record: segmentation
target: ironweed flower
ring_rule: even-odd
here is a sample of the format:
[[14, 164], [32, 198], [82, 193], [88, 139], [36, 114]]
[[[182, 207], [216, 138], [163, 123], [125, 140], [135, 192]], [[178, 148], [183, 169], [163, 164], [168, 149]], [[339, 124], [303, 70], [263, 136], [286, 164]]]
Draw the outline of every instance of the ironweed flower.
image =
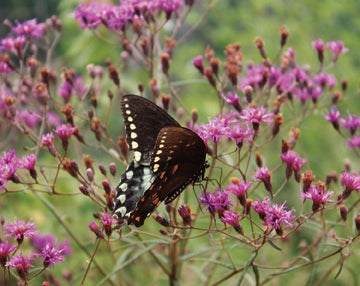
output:
[[356, 115], [354, 115], [349, 112], [348, 113], [348, 117], [340, 120], [341, 122], [341, 124], [344, 128], [349, 130], [351, 135], [354, 135], [356, 131], [360, 126], [360, 117]]
[[331, 123], [332, 123], [333, 126], [337, 131], [341, 130], [338, 128], [340, 128], [339, 124], [341, 120], [341, 115], [339, 111], [336, 106], [333, 106], [330, 112], [329, 112], [324, 116], [327, 121]]
[[244, 181], [240, 180], [237, 178], [233, 178], [232, 177], [231, 182], [227, 187], [225, 187], [224, 191], [234, 194], [239, 200], [242, 205], [244, 206], [246, 202], [246, 198], [245, 195], [248, 190], [251, 186], [252, 184], [251, 182], [247, 183]]
[[18, 35], [23, 35], [27, 37], [28, 38], [36, 39], [40, 38], [45, 35], [46, 29], [46, 27], [44, 23], [37, 23], [37, 19], [30, 19], [32, 20], [27, 20], [21, 23], [17, 21], [16, 20], [16, 24], [12, 29], [13, 32]]
[[266, 113], [266, 109], [264, 107], [260, 106], [261, 107], [255, 106], [249, 106], [241, 111], [240, 118], [241, 119], [247, 124], [252, 124], [254, 130], [257, 131], [259, 128], [260, 123], [264, 123], [268, 124], [272, 123], [272, 119], [273, 115], [272, 113]]
[[27, 222], [25, 220], [21, 220], [15, 219], [15, 221], [13, 222], [8, 222], [3, 226], [3, 230], [6, 232], [5, 237], [7, 239], [13, 237], [15, 238], [18, 244], [22, 244], [24, 237], [31, 238], [35, 236], [38, 235], [38, 230], [37, 232], [35, 224], [31, 221]]
[[337, 61], [339, 55], [342, 54], [347, 53], [348, 51], [347, 47], [346, 49], [342, 41], [331, 41], [326, 44], [326, 47], [333, 55], [332, 61], [335, 62]]
[[295, 220], [295, 216], [292, 214], [295, 210], [294, 208], [290, 210], [286, 210], [285, 202], [281, 204], [270, 204], [270, 200], [269, 197], [265, 197], [263, 201], [256, 199], [252, 206], [255, 211], [259, 214], [260, 218], [264, 220], [264, 225], [269, 226], [276, 230], [278, 234], [282, 235], [282, 224], [289, 228], [293, 226], [293, 221]]
[[28, 276], [28, 271], [29, 269], [34, 267], [30, 262], [34, 259], [33, 255], [30, 255], [25, 258], [21, 252], [19, 255], [12, 256], [8, 262], [7, 262], [6, 266], [8, 266], [16, 269], [16, 270], [19, 275], [23, 280], [27, 280]]
[[273, 193], [272, 192], [271, 173], [267, 167], [265, 166], [258, 169], [255, 174], [255, 179], [259, 180], [263, 182], [266, 189], [268, 191], [271, 193]]
[[231, 210], [227, 210], [225, 211], [224, 211], [220, 218], [221, 221], [230, 225], [234, 227], [234, 228], [238, 233], [243, 234], [243, 230], [239, 223], [239, 220], [240, 214], [236, 213]]
[[342, 172], [340, 176], [340, 179], [345, 188], [345, 189], [342, 194], [342, 199], [344, 199], [348, 197], [351, 193], [352, 191], [357, 190], [355, 191], [360, 191], [360, 176], [356, 174], [347, 172]]
[[3, 267], [5, 266], [7, 261], [8, 261], [10, 254], [17, 249], [17, 247], [9, 242], [3, 241], [4, 242], [0, 242], [0, 266]]
[[207, 192], [203, 195], [200, 198], [200, 203], [202, 203], [205, 207], [206, 205], [206, 209], [210, 214], [214, 215], [217, 212], [221, 215], [224, 211], [229, 209], [229, 208], [232, 204], [228, 193], [223, 191], [219, 188], [213, 193]]
[[301, 195], [301, 199], [308, 199], [313, 201], [312, 209], [313, 211], [317, 211], [320, 207], [320, 206], [325, 204], [326, 203], [333, 202], [333, 200], [330, 200], [329, 197], [333, 196], [334, 192], [332, 191], [325, 192], [324, 188], [320, 187], [321, 186], [312, 185], [307, 191], [306, 193], [302, 192]]

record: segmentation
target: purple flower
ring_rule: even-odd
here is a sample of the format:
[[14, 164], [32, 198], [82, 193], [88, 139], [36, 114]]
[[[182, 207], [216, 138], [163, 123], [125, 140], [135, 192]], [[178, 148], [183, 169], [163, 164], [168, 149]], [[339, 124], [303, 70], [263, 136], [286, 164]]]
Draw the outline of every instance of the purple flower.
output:
[[344, 128], [349, 130], [352, 136], [353, 135], [354, 135], [358, 127], [359, 129], [360, 125], [360, 117], [359, 117], [355, 115], [350, 114], [350, 112], [348, 112], [348, 117], [344, 119], [341, 120], [341, 123]]
[[14, 72], [14, 67], [10, 65], [9, 61], [6, 61], [0, 58], [0, 74], [2, 74], [6, 75], [10, 74]]
[[102, 214], [101, 223], [103, 226], [108, 237], [112, 234], [113, 225], [117, 223], [117, 220], [115, 219], [106, 212], [103, 212]]
[[354, 173], [342, 172], [340, 177], [342, 183], [349, 192], [350, 190], [350, 192], [354, 190], [360, 191], [360, 176]]
[[4, 152], [2, 157], [0, 159], [0, 190], [4, 189], [6, 185], [8, 180], [11, 180], [17, 183], [19, 182], [19, 180], [16, 175], [16, 172], [19, 168], [19, 159], [16, 154], [15, 150], [11, 150], [7, 152]]
[[317, 211], [319, 208], [321, 204], [330, 203], [328, 202], [333, 202], [333, 200], [329, 200], [329, 196], [330, 197], [335, 193], [331, 191], [330, 191], [326, 193], [324, 189], [320, 187], [312, 185], [305, 194], [303, 191], [301, 194], [301, 199], [308, 199], [313, 201], [313, 211]]
[[258, 169], [255, 174], [255, 179], [260, 180], [262, 181], [265, 187], [268, 192], [272, 193], [272, 192], [271, 173], [266, 166], [265, 166]]
[[270, 204], [270, 199], [266, 196], [262, 202], [257, 199], [253, 204], [253, 208], [259, 215], [264, 221], [264, 225], [269, 226], [276, 230], [279, 233], [281, 233], [281, 225], [283, 224], [287, 227], [292, 227], [292, 223], [296, 218], [291, 214], [296, 210], [294, 209], [288, 211], [286, 210], [285, 201], [282, 205], [276, 204]]
[[318, 40], [312, 42], [312, 47], [318, 52], [323, 52], [325, 47], [324, 43], [322, 39], [318, 39]]
[[73, 86], [67, 81], [66, 81], [58, 88], [57, 92], [64, 100], [64, 102], [69, 102], [71, 98], [72, 94], [72, 90]]
[[38, 111], [22, 110], [17, 114], [17, 121], [18, 121], [25, 124], [27, 126], [31, 128], [35, 127], [36, 126], [40, 123], [42, 119], [41, 116]]
[[247, 183], [244, 181], [243, 181], [236, 178], [234, 179], [232, 179], [230, 184], [224, 189], [225, 191], [233, 194], [237, 196], [237, 197], [242, 196], [244, 196], [252, 184], [251, 182]]
[[24, 36], [19, 36], [15, 37], [9, 36], [5, 38], [4, 38], [1, 40], [0, 51], [7, 51], [12, 53], [17, 56], [21, 56], [23, 54], [23, 50], [26, 42], [26, 37]]
[[348, 49], [344, 47], [344, 45], [342, 41], [331, 41], [326, 44], [326, 48], [332, 52], [333, 56], [332, 61], [335, 62], [336, 62], [339, 55], [348, 52]]
[[32, 19], [30, 20], [24, 21], [23, 23], [17, 22], [15, 27], [12, 28], [12, 31], [19, 36], [22, 35], [26, 36], [27, 38], [31, 38], [36, 39], [41, 37], [45, 34], [46, 28], [44, 23], [37, 23], [37, 19]]
[[299, 157], [297, 153], [295, 151], [289, 150], [289, 151], [282, 153], [280, 156], [282, 160], [287, 166], [289, 168], [297, 172], [304, 166], [307, 161], [305, 158], [303, 158]]
[[67, 124], [62, 124], [56, 128], [55, 133], [59, 136], [61, 140], [66, 141], [71, 137], [76, 130], [76, 128], [71, 126]]
[[64, 256], [71, 253], [70, 243], [68, 240], [64, 240], [61, 244], [57, 245], [57, 238], [50, 234], [45, 234], [45, 235], [32, 238], [33, 245], [37, 250], [39, 252], [34, 254], [35, 257], [43, 257], [43, 263], [44, 267], [52, 266], [59, 262], [64, 261]]
[[239, 124], [235, 124], [235, 125], [230, 127], [225, 130], [226, 131], [225, 136], [231, 139], [235, 140], [235, 141], [237, 145], [241, 145], [244, 141], [251, 142], [253, 141], [254, 131], [253, 129], [248, 129], [250, 128], [240, 126]]
[[27, 280], [28, 270], [34, 266], [30, 264], [31, 260], [33, 260], [34, 257], [31, 255], [25, 258], [24, 257], [22, 253], [18, 254], [20, 255], [12, 256], [10, 259], [7, 263], [6, 266], [8, 266], [16, 269], [19, 275], [23, 280]]
[[203, 62], [204, 60], [202, 55], [198, 55], [200, 56], [196, 56], [193, 60], [193, 64], [195, 67], [196, 68], [201, 72], [202, 75], [204, 70], [204, 66]]
[[233, 93], [229, 92], [225, 94], [223, 92], [221, 95], [223, 99], [224, 99], [226, 103], [234, 107], [235, 107], [236, 110], [241, 111], [241, 108], [239, 102], [240, 99], [238, 95], [237, 96], [235, 89]]
[[10, 222], [6, 223], [3, 227], [3, 230], [8, 233], [4, 235], [6, 239], [7, 239], [11, 237], [14, 237], [18, 243], [19, 244], [21, 244], [24, 238], [24, 237], [31, 238], [37, 235], [39, 233], [37, 232], [35, 224], [31, 221], [30, 221], [26, 223], [25, 220], [21, 220], [15, 219], [14, 223]]
[[333, 75], [322, 72], [321, 73], [314, 75], [313, 78], [314, 83], [318, 84], [322, 87], [328, 86], [331, 89], [335, 87], [337, 83], [336, 79]]
[[20, 169], [21, 168], [25, 169], [30, 170], [34, 169], [36, 162], [36, 155], [34, 154], [28, 154], [24, 156], [19, 160]]
[[3, 267], [5, 266], [10, 254], [18, 248], [14, 245], [8, 242], [0, 242], [0, 266]]
[[241, 90], [243, 90], [248, 85], [254, 88], [257, 87], [255, 86], [263, 81], [264, 81], [265, 72], [267, 72], [267, 70], [264, 65], [254, 66], [253, 64], [249, 64], [247, 68], [247, 74], [246, 76], [242, 78], [239, 88]]
[[235, 227], [237, 227], [239, 224], [239, 220], [240, 214], [234, 212], [230, 210], [225, 210], [220, 218], [220, 219], [222, 222], [227, 223], [232, 226]]
[[226, 134], [226, 131], [229, 125], [228, 124], [225, 119], [219, 116], [218, 116], [211, 120], [209, 118], [209, 122], [210, 123], [206, 124], [199, 125], [198, 130], [199, 135], [203, 140], [206, 144], [209, 140], [211, 140], [216, 143], [221, 141], [222, 137]]
[[347, 142], [347, 146], [350, 148], [356, 148], [360, 147], [360, 135], [355, 135], [357, 136], [353, 136], [353, 137], [348, 139]]
[[43, 146], [48, 146], [46, 147], [53, 146], [54, 142], [54, 137], [52, 133], [46, 133], [48, 134], [43, 134], [41, 140], [42, 147]]
[[259, 124], [262, 123], [270, 124], [272, 121], [273, 114], [271, 113], [266, 113], [266, 109], [263, 107], [254, 106], [250, 106], [242, 110], [240, 117], [240, 119], [244, 120], [246, 124], [252, 124], [254, 129], [254, 130], [258, 130]]
[[341, 118], [341, 115], [339, 111], [336, 106], [333, 106], [330, 112], [324, 116], [326, 120], [332, 124], [336, 130], [339, 130], [339, 122]]
[[212, 214], [214, 214], [217, 212], [221, 214], [222, 213], [226, 210], [230, 209], [229, 208], [232, 204], [228, 193], [223, 191], [220, 188], [213, 193], [207, 192], [203, 195], [200, 198], [200, 203], [201, 203], [206, 206], [207, 211]]

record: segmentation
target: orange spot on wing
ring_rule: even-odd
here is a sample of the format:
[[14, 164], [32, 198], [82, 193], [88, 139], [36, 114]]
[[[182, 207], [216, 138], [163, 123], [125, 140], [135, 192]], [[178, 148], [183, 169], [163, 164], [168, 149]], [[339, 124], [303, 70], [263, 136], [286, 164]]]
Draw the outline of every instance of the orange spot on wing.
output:
[[179, 164], [176, 164], [173, 168], [172, 170], [172, 174], [174, 174], [177, 170], [179, 166]]

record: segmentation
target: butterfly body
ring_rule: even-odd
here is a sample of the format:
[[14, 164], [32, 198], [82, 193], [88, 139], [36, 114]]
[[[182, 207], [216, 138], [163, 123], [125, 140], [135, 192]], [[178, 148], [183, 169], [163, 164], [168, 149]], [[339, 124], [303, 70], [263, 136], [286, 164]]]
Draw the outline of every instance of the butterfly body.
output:
[[122, 176], [116, 192], [114, 214], [121, 220], [128, 220], [128, 224], [133, 224], [137, 227], [143, 225], [144, 221], [162, 201], [169, 203], [173, 200], [184, 190], [187, 185], [192, 184], [203, 178], [205, 169], [206, 147], [201, 138], [191, 130], [183, 127], [162, 109], [150, 101], [141, 97], [133, 95], [124, 95], [121, 101], [121, 108], [124, 119], [129, 148], [134, 152], [134, 158]]

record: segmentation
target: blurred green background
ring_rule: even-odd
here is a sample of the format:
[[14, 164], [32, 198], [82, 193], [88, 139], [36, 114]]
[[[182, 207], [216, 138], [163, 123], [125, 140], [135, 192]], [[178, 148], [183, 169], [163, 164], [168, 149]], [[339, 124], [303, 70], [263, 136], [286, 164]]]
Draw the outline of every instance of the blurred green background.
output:
[[[316, 1], [309, 0], [297, 1], [284, 0], [256, 1], [246, 1], [228, 0], [218, 2], [206, 18], [187, 41], [176, 49], [173, 64], [179, 70], [172, 70], [172, 76], [179, 79], [179, 84], [183, 84], [187, 94], [185, 101], [187, 106], [199, 108], [200, 121], [206, 122], [208, 117], [216, 113], [216, 103], [203, 105], [201, 101], [213, 98], [214, 94], [208, 93], [209, 88], [205, 81], [185, 83], [192, 79], [199, 79], [198, 71], [192, 67], [192, 60], [197, 54], [202, 54], [207, 46], [211, 46], [219, 58], [223, 59], [225, 46], [233, 42], [241, 43], [245, 64], [249, 61], [261, 62], [261, 58], [253, 44], [255, 37], [259, 36], [265, 40], [268, 57], [273, 58], [279, 50], [279, 29], [285, 24], [291, 33], [286, 46], [296, 49], [296, 60], [299, 65], [312, 63], [311, 70], [315, 72], [318, 68], [316, 52], [311, 48], [311, 42], [319, 38], [327, 42], [333, 40], [342, 40], [350, 51], [345, 55], [341, 55], [337, 67], [330, 72], [335, 74], [338, 80], [348, 79], [348, 89], [340, 106], [343, 113], [347, 110], [357, 114], [360, 109], [359, 94], [359, 76], [360, 60], [358, 55], [360, 50], [360, 1], [334, 1], [330, 0]], [[73, 68], [80, 74], [85, 74], [89, 62], [103, 65], [106, 58], [110, 58], [116, 66], [120, 62], [120, 49], [113, 45], [106, 45], [95, 37], [91, 31], [82, 31], [72, 17], [72, 13], [79, 2], [70, 0], [62, 1], [19, 1], [7, 1], [0, 2], [0, 19], [17, 20], [36, 18], [41, 21], [55, 14], [63, 21], [63, 35], [56, 52], [59, 67], [66, 66]], [[320, 112], [303, 123], [301, 138], [297, 152], [304, 152], [309, 159], [309, 164], [317, 173], [320, 179], [324, 179], [327, 173], [334, 170], [338, 172], [342, 170], [344, 157], [352, 158], [353, 154], [347, 149], [345, 141], [341, 140], [339, 145], [339, 138], [330, 124], [324, 124], [322, 117], [323, 113]], [[55, 222], [49, 219], [51, 215], [37, 198], [31, 192], [0, 197], [1, 216], [11, 219], [15, 216], [22, 218], [32, 217], [38, 224], [41, 229], [56, 233], [62, 239], [68, 237], [66, 231]], [[45, 197], [57, 210], [61, 210], [60, 214], [80, 239], [92, 250], [94, 238], [87, 228], [87, 224], [92, 220], [92, 213], [99, 210], [82, 196], [60, 197]], [[136, 92], [138, 82], [145, 79], [141, 71], [135, 71], [129, 75], [123, 75], [122, 81], [129, 92]], [[75, 254], [80, 252], [80, 256], [67, 258], [66, 269], [77, 269], [85, 267], [86, 255], [73, 244]], [[117, 106], [113, 106], [112, 123], [110, 127], [112, 137], [116, 140], [122, 120], [116, 110]], [[199, 20], [202, 9], [208, 1], [202, 1], [190, 15], [187, 24], [189, 28]], [[60, 177], [60, 189], [77, 192], [77, 185]], [[113, 159], [102, 155], [101, 151], [87, 150], [94, 153], [95, 157], [102, 158], [105, 165]], [[136, 273], [142, 283], [146, 283], [148, 276], [140, 271]], [[333, 281], [331, 285], [342, 285], [346, 279], [342, 276], [337, 281]], [[278, 153], [280, 141], [276, 141], [270, 148]], [[7, 33], [7, 28], [0, 27], [1, 38]], [[296, 278], [289, 278], [288, 282], [296, 285]], [[104, 266], [113, 261], [104, 259]], [[355, 168], [359, 168], [359, 162], [355, 162]], [[165, 277], [162, 286], [167, 284]], [[133, 269], [127, 274], [131, 277]]]

